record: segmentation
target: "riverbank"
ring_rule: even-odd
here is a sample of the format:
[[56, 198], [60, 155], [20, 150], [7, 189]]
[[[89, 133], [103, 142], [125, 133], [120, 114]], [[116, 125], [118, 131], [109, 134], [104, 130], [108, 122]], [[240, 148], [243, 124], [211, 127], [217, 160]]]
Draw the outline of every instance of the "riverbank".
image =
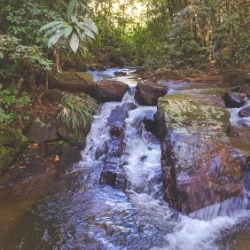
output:
[[[41, 95], [36, 93], [37, 96], [41, 96], [43, 98], [35, 99], [29, 108], [32, 113], [33, 120], [21, 125], [23, 126], [16, 131], [22, 131], [23, 135], [29, 138], [22, 137], [25, 142], [19, 150], [13, 149], [16, 153], [10, 156], [6, 151], [2, 150], [2, 154], [6, 153], [2, 158], [10, 157], [10, 162], [5, 163], [7, 171], [0, 175], [0, 186], [7, 187], [13, 186], [24, 181], [39, 178], [48, 180], [60, 175], [72, 167], [74, 163], [81, 159], [80, 153], [85, 144], [85, 140], [90, 127], [83, 128], [80, 133], [83, 133], [78, 141], [75, 138], [79, 137], [79, 133], [75, 133], [61, 126], [56, 123], [56, 119], [58, 112], [58, 104], [65, 93], [64, 90], [75, 93], [80, 92], [76, 95], [84, 96], [83, 92], [90, 94], [99, 102], [112, 100], [108, 96], [114, 96], [115, 93], [120, 95], [119, 100], [128, 88], [120, 89], [116, 88], [113, 93], [104, 92], [106, 87], [109, 83], [105, 82], [101, 90], [101, 84], [95, 85], [91, 77], [85, 74], [70, 72], [64, 72], [52, 78], [49, 85], [50, 87], [48, 93]], [[224, 87], [233, 88], [248, 95], [249, 88], [241, 89], [241, 87], [248, 83], [249, 79], [246, 70], [240, 70], [236, 72], [231, 72], [224, 75], [218, 72], [211, 72], [200, 74], [185, 75], [184, 71], [176, 71], [167, 69], [149, 70], [138, 68], [134, 77], [140, 78], [144, 81], [153, 82], [167, 82], [172, 81], [176, 84], [186, 82], [194, 82], [204, 84], [211, 84], [215, 83]], [[11, 143], [1, 141], [2, 149], [4, 145], [11, 148], [10, 144], [15, 145], [20, 145], [17, 138], [17, 142], [12, 140]], [[121, 71], [118, 69], [113, 72], [118, 71], [117, 77]], [[119, 76], [126, 76], [126, 72]], [[93, 66], [91, 70], [97, 70]], [[2, 134], [5, 134], [3, 129]], [[113, 100], [116, 100], [115, 96]]]
[[[165, 249], [186, 249], [187, 242], [194, 249], [215, 249], [215, 242], [224, 230], [235, 226], [241, 220], [247, 217], [247, 211], [242, 209], [242, 166], [241, 155], [230, 147], [228, 143], [229, 109], [225, 108], [225, 102], [222, 97], [232, 86], [214, 82], [162, 81], [159, 87], [154, 81], [145, 79], [138, 84], [133, 71], [120, 69], [119, 77], [114, 75], [115, 70], [109, 70], [105, 72], [95, 71], [93, 80], [103, 78], [108, 79], [108, 86], [112, 86], [110, 81], [123, 79], [130, 87], [121, 101], [101, 103], [87, 138], [86, 146], [74, 167], [56, 174], [50, 179], [44, 176], [42, 189], [38, 190], [39, 182], [35, 177], [29, 179], [34, 181], [31, 191], [27, 186], [19, 190], [30, 190], [15, 197], [12, 192], [1, 190], [4, 201], [8, 196], [12, 201], [5, 201], [1, 204], [5, 219], [6, 226], [1, 228], [0, 241], [2, 246], [14, 248], [21, 243], [24, 248], [40, 245], [44, 248], [51, 246], [66, 247], [72, 249], [79, 248], [112, 249], [125, 247], [133, 249], [147, 249], [154, 247]], [[176, 176], [171, 176], [172, 183], [177, 182], [178, 186], [167, 186], [167, 165], [172, 166], [178, 164]], [[162, 126], [161, 135], [158, 135], [154, 118], [156, 113]], [[182, 194], [176, 205], [170, 202], [175, 192]], [[154, 89], [154, 93], [161, 96], [157, 104], [154, 97], [149, 93]], [[242, 97], [236, 92], [232, 96], [235, 101], [242, 101]], [[198, 209], [200, 210], [187, 216], [177, 211], [187, 212]], [[168, 148], [178, 157], [171, 159]], [[193, 236], [191, 228], [200, 233]], [[29, 195], [30, 191], [37, 192], [35, 196]], [[229, 162], [233, 156], [234, 168]], [[29, 226], [23, 227], [25, 221], [29, 221]], [[140, 101], [152, 106], [139, 105]], [[165, 135], [167, 126], [170, 138]], [[241, 108], [233, 108], [237, 114]], [[205, 191], [208, 198], [201, 196]], [[10, 241], [9, 235], [16, 236]], [[239, 136], [237, 131], [232, 136]], [[168, 115], [161, 116], [161, 112]], [[178, 209], [173, 210], [170, 205]], [[195, 174], [198, 169], [199, 175]]]

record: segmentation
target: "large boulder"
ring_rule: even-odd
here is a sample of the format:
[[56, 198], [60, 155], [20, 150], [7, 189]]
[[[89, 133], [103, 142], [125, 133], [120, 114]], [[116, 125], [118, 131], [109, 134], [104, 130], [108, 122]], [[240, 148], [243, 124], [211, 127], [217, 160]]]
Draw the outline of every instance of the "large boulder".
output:
[[230, 114], [225, 110], [212, 102], [213, 98], [200, 94], [176, 94], [159, 98], [157, 116], [162, 144], [162, 160], [163, 178], [165, 189], [165, 197], [173, 207], [185, 213], [189, 213], [232, 197], [242, 196], [242, 181], [244, 161], [244, 157], [230, 145], [227, 133], [230, 126], [229, 120]]
[[48, 123], [46, 123], [42, 121], [39, 119], [35, 119], [31, 124], [26, 134], [27, 137], [29, 142], [43, 142], [54, 141], [58, 139], [57, 130], [56, 124]]
[[226, 107], [229, 108], [237, 108], [241, 107], [245, 105], [245, 101], [243, 97], [240, 96], [240, 95], [230, 91], [229, 92], [225, 92], [224, 96], [223, 97], [223, 98], [225, 102]]
[[250, 117], [250, 106], [249, 106], [242, 108], [239, 112], [239, 116], [244, 117]]
[[68, 72], [63, 72], [54, 74], [49, 77], [49, 88], [52, 89], [57, 89], [68, 92], [75, 93], [83, 92], [89, 94], [93, 94], [95, 90], [95, 84], [93, 80], [92, 76], [86, 73], [79, 72], [75, 72], [67, 71]]
[[145, 82], [139, 82], [137, 85], [135, 93], [135, 99], [139, 104], [144, 105], [153, 106], [157, 105], [158, 98], [164, 96], [167, 92], [167, 87], [163, 85], [158, 84], [153, 82], [143, 81]]
[[124, 83], [119, 81], [109, 80], [102, 80], [97, 82], [94, 96], [96, 99], [104, 102], [107, 101], [121, 101], [125, 93], [128, 91], [129, 87], [128, 85]]
[[57, 135], [58, 133], [59, 137], [68, 142], [73, 146], [76, 146], [82, 149], [86, 146], [86, 138], [90, 130], [90, 126], [87, 126], [83, 127], [77, 131], [74, 130], [70, 128], [66, 125], [62, 123], [58, 123], [57, 126]]
[[13, 162], [21, 151], [24, 149], [27, 144], [27, 138], [23, 135], [21, 130], [19, 129], [5, 128], [1, 128], [0, 137], [0, 173], [6, 169], [6, 168], [10, 167]]

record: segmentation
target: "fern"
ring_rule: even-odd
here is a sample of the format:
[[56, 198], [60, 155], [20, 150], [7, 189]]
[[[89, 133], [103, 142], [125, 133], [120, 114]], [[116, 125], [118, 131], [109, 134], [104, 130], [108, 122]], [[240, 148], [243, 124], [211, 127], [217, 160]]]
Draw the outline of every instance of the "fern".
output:
[[57, 121], [62, 123], [64, 124], [71, 129], [77, 132], [78, 130], [91, 124], [93, 114], [97, 108], [97, 105], [95, 100], [90, 97], [86, 95], [83, 97], [76, 96], [71, 94], [65, 94], [62, 98], [59, 107], [59, 111], [57, 117]]

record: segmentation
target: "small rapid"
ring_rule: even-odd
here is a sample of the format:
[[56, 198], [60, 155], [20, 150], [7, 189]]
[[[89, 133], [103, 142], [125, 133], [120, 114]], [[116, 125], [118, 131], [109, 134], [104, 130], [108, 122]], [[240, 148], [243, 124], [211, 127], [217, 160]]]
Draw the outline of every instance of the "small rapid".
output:
[[[87, 145], [82, 152], [82, 160], [74, 166], [73, 170], [69, 172], [63, 180], [59, 180], [51, 188], [51, 192], [44, 197], [34, 206], [27, 209], [19, 221], [10, 228], [6, 229], [0, 228], [0, 250], [17, 249], [57, 249], [116, 250], [120, 249], [129, 250], [209, 250], [213, 249], [228, 250], [222, 242], [225, 237], [234, 233], [242, 223], [250, 218], [250, 214], [245, 206], [246, 202], [243, 198], [232, 199], [205, 208], [188, 215], [181, 214], [171, 209], [163, 197], [164, 193], [164, 188], [162, 180], [161, 159], [161, 144], [157, 136], [145, 127], [144, 119], [153, 120], [157, 111], [156, 107], [139, 106], [135, 103], [133, 95], [136, 83], [134, 79], [133, 70], [124, 70], [129, 75], [121, 77], [114, 77], [115, 69], [102, 72], [92, 72], [96, 81], [106, 77], [129, 82], [130, 88], [121, 102], [111, 102], [101, 104], [97, 113], [94, 118], [87, 140]], [[98, 151], [110, 138], [108, 123], [112, 110], [120, 107], [125, 103], [134, 103], [136, 108], [128, 112], [128, 116], [125, 121], [125, 130], [124, 141], [126, 146], [123, 154], [124, 162], [123, 166], [127, 177], [127, 187], [124, 192], [111, 186], [100, 184], [100, 177], [103, 163], [106, 159], [96, 157]], [[250, 187], [246, 186], [245, 193], [249, 193]], [[245, 178], [246, 184], [250, 178], [248, 174]]]

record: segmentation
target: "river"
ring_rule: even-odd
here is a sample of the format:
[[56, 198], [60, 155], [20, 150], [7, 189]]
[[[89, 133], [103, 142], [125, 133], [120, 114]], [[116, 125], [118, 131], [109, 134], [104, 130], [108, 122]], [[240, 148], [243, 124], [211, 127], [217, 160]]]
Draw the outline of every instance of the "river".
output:
[[[161, 152], [159, 139], [146, 130], [142, 121], [144, 117], [153, 117], [156, 112], [156, 107], [137, 106], [134, 110], [129, 111], [129, 116], [126, 120], [125, 140], [126, 146], [124, 155], [125, 169], [129, 183], [126, 192], [99, 183], [102, 159], [96, 160], [95, 153], [109, 138], [109, 131], [106, 125], [111, 112], [115, 108], [127, 102], [134, 102], [133, 91], [137, 81], [132, 70], [124, 70], [129, 75], [121, 77], [114, 77], [115, 68], [104, 72], [91, 72], [96, 80], [104, 78], [114, 78], [127, 83], [131, 88], [121, 102], [111, 102], [100, 105], [99, 110], [95, 116], [90, 132], [87, 138], [87, 146], [82, 152], [82, 160], [74, 165], [74, 169], [66, 174], [65, 178], [59, 179], [50, 187], [47, 194], [34, 201], [25, 200], [10, 201], [11, 197], [1, 199], [0, 207], [6, 220], [0, 223], [0, 250], [22, 249], [26, 250], [45, 249], [62, 250], [66, 249], [107, 250], [129, 249], [134, 250], [144, 249], [161, 250], [199, 250], [203, 249], [234, 250], [240, 250], [249, 249], [250, 223], [249, 224], [250, 212], [243, 206], [244, 200], [240, 199], [229, 200], [201, 210], [189, 216], [181, 214], [171, 209], [163, 198], [163, 187], [161, 178]], [[233, 114], [230, 122], [238, 122]], [[244, 119], [249, 127], [250, 122]], [[248, 175], [244, 181], [248, 182]], [[234, 114], [236, 110], [229, 111]]]

